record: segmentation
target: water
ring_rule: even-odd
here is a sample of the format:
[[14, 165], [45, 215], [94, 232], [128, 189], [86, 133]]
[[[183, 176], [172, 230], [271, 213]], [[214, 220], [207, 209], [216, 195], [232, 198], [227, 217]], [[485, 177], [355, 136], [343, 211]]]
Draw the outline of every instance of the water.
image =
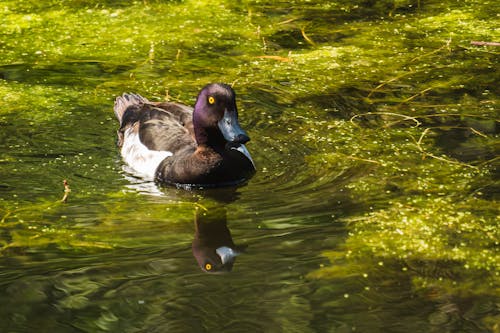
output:
[[[498, 332], [500, 323], [498, 204], [498, 52], [495, 47], [472, 47], [469, 40], [498, 41], [493, 2], [429, 2], [383, 1], [373, 5], [363, 2], [189, 2], [86, 2], [76, 1], [3, 1], [0, 46], [0, 305], [0, 332]], [[247, 146], [259, 170], [247, 185], [236, 188], [198, 191], [164, 188], [132, 176], [123, 165], [115, 145], [117, 124], [112, 109], [114, 98], [124, 92], [137, 92], [153, 100], [169, 99], [192, 105], [199, 89], [208, 82], [232, 82], [237, 95], [241, 124], [252, 139]], [[210, 274], [201, 270], [193, 246], [201, 238], [214, 242], [233, 242], [241, 252], [229, 273]], [[66, 203], [61, 203], [66, 178], [71, 189]]]

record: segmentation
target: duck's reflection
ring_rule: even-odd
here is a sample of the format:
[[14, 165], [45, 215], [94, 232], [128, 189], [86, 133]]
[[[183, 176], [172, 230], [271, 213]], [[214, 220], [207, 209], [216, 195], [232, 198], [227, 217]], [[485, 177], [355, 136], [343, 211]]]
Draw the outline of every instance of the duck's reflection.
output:
[[128, 188], [142, 194], [150, 196], [152, 198], [158, 198], [158, 202], [165, 202], [162, 200], [191, 203], [196, 206], [194, 222], [194, 238], [192, 244], [192, 252], [201, 269], [206, 272], [211, 273], [222, 273], [231, 271], [235, 262], [236, 256], [242, 253], [246, 246], [239, 246], [234, 244], [231, 234], [227, 226], [227, 212], [225, 206], [238, 200], [239, 196], [238, 188], [217, 188], [201, 190], [195, 189], [187, 191], [170, 187], [159, 187], [156, 183], [131, 176], [126, 173], [123, 175], [129, 181]]
[[221, 273], [231, 271], [235, 261], [236, 256], [242, 253], [244, 247], [235, 245], [230, 232], [227, 226], [226, 208], [215, 208], [208, 210], [197, 208], [195, 215], [195, 230], [194, 239], [192, 243], [192, 252], [202, 270], [209, 273]]

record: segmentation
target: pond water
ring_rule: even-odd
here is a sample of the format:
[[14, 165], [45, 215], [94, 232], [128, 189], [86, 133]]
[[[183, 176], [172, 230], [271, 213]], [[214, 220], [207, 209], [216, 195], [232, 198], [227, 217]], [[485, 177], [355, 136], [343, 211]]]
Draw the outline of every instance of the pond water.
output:
[[[471, 41], [500, 42], [497, 1], [274, 1], [58, 1], [2, 0], [0, 8], [0, 332], [500, 332], [499, 217], [498, 149], [499, 47], [471, 45]], [[244, 187], [191, 191], [156, 185], [127, 173], [116, 146], [117, 123], [112, 110], [114, 98], [124, 92], [137, 92], [152, 100], [170, 100], [192, 105], [200, 88], [209, 82], [228, 82], [235, 88], [242, 126], [252, 139], [247, 145], [257, 166], [257, 173]], [[229, 273], [207, 274], [198, 265], [200, 242], [235, 244], [241, 252]], [[63, 180], [67, 180], [71, 191], [63, 204]]]

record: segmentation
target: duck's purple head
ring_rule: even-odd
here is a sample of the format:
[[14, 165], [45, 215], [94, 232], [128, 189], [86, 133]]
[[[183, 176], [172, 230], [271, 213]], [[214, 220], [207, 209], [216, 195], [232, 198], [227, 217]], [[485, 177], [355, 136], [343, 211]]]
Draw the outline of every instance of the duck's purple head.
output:
[[221, 144], [222, 139], [225, 143], [225, 147], [236, 147], [249, 141], [250, 139], [246, 133], [239, 124], [238, 119], [238, 114], [235, 97], [235, 92], [230, 86], [225, 84], [216, 83], [205, 86], [198, 95], [193, 114], [193, 122], [196, 138], [198, 145], [203, 144]]

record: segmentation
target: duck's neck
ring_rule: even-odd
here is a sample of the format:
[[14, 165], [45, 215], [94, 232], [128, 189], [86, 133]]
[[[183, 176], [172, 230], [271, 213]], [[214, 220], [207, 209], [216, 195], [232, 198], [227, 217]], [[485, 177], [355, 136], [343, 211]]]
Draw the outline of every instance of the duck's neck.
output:
[[198, 111], [197, 113], [197, 106], [198, 108], [197, 104], [193, 113], [193, 125], [195, 138], [198, 146], [205, 145], [208, 143], [208, 134], [206, 130], [203, 126], [204, 121], [202, 118], [201, 120], [202, 116]]
[[214, 128], [214, 129], [209, 128], [209, 129], [195, 126], [197, 125], [194, 122], [194, 132], [196, 141], [198, 146], [205, 146], [213, 148], [217, 150], [217, 148], [225, 147], [226, 142], [223, 136], [218, 129]]
[[196, 141], [198, 146], [207, 145], [208, 141], [208, 135], [205, 129], [198, 127], [197, 127], [195, 122], [193, 122], [194, 128], [194, 133]]

